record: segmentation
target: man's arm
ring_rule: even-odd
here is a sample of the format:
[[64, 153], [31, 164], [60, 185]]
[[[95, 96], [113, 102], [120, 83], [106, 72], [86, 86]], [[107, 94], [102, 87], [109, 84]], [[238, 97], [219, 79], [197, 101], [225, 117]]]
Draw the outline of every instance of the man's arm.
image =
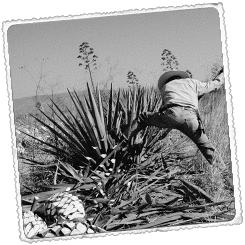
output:
[[200, 82], [197, 84], [198, 96], [201, 96], [212, 91], [216, 91], [217, 90], [221, 87], [224, 82], [224, 74], [223, 72], [217, 76], [214, 80], [206, 82]]

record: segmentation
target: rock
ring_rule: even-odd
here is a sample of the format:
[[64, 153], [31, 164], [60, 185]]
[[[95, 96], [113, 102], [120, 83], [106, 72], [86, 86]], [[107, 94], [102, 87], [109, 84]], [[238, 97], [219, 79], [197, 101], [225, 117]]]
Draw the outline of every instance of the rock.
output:
[[34, 230], [35, 235], [39, 232], [37, 231], [41, 229], [41, 226], [37, 224], [35, 225], [33, 225], [35, 226], [31, 229]]
[[62, 208], [66, 210], [66, 208], [70, 205], [68, 204], [64, 204]]
[[88, 228], [87, 233], [87, 234], [91, 234], [96, 233], [90, 228]]
[[61, 203], [58, 201], [54, 202], [53, 202], [51, 206], [54, 205], [52, 206], [56, 207]]
[[27, 237], [29, 238], [33, 238], [37, 233], [37, 231], [33, 228], [28, 232]]
[[31, 229], [32, 227], [31, 223], [29, 223], [25, 228], [25, 234], [27, 235]]
[[33, 212], [31, 211], [26, 212], [24, 213], [24, 217], [27, 218], [33, 216]]
[[84, 219], [85, 215], [78, 212], [77, 212], [73, 213], [73, 214], [68, 216], [69, 221], [70, 220], [77, 221], [79, 222], [80, 221], [84, 221]]
[[56, 226], [51, 229], [51, 233], [52, 232], [57, 236], [58, 236], [60, 231], [60, 230], [63, 228], [59, 225]]
[[46, 237], [44, 236], [51, 230], [48, 228], [46, 229], [45, 229], [39, 232], [38, 235], [42, 237]]
[[81, 223], [79, 223], [76, 225], [76, 229], [82, 234], [86, 233], [87, 229], [86, 225]]
[[25, 217], [23, 221], [24, 225], [24, 226], [28, 224], [29, 222], [29, 218], [27, 216], [26, 219]]
[[66, 218], [62, 216], [58, 216], [57, 223], [59, 224], [63, 224], [66, 220]]
[[53, 210], [52, 208], [51, 215], [52, 217], [56, 212], [56, 208], [54, 208]]
[[33, 215], [31, 218], [30, 216], [28, 220], [29, 222], [30, 223], [35, 221], [35, 217]]
[[70, 214], [72, 209], [73, 209], [73, 205], [69, 205], [65, 210], [66, 211], [62, 214], [65, 216], [69, 215]]
[[57, 237], [52, 233], [50, 232], [46, 234], [45, 237], [46, 238], [50, 238]]
[[65, 228], [62, 228], [60, 232], [61, 232], [62, 235], [66, 236], [70, 235], [72, 231], [68, 228], [64, 227]]
[[73, 196], [72, 195], [71, 200], [76, 201], [74, 200], [78, 200], [78, 197], [77, 196]]
[[76, 225], [75, 223], [71, 222], [67, 223], [66, 223], [63, 225], [71, 230], [71, 231], [75, 229]]
[[81, 233], [76, 229], [75, 229], [69, 234], [72, 235], [80, 235]]

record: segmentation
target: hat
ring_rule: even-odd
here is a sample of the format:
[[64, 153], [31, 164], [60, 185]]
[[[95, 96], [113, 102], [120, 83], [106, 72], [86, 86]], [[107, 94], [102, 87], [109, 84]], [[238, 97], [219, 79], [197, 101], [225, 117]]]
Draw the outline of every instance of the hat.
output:
[[168, 71], [161, 75], [161, 76], [158, 81], [158, 87], [160, 91], [162, 88], [171, 77], [178, 76], [184, 79], [187, 78], [189, 78], [189, 74], [187, 72], [183, 71], [175, 70], [170, 70], [172, 71]]

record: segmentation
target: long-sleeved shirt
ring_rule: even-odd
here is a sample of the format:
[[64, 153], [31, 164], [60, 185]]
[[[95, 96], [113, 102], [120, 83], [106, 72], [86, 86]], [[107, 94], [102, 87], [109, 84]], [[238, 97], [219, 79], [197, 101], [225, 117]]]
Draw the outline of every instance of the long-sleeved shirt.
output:
[[198, 109], [198, 97], [202, 95], [210, 92], [216, 90], [218, 90], [224, 82], [224, 76], [222, 72], [215, 80], [214, 80], [206, 82], [202, 82], [198, 80], [190, 78], [182, 79], [176, 79], [169, 82], [163, 86], [160, 92], [161, 92], [162, 99], [162, 103], [164, 107], [171, 104], [176, 104], [182, 106], [186, 106], [191, 107], [195, 109]]

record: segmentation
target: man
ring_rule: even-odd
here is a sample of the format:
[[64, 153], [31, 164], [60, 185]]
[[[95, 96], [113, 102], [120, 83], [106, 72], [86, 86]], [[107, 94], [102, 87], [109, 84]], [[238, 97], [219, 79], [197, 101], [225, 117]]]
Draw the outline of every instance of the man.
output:
[[198, 110], [198, 99], [205, 94], [215, 90], [218, 90], [224, 82], [224, 77], [223, 70], [213, 81], [203, 82], [189, 77], [188, 73], [181, 71], [168, 71], [161, 76], [158, 82], [158, 87], [161, 93], [162, 101], [162, 106], [159, 112], [152, 112], [154, 113], [146, 112], [141, 114], [137, 120], [133, 123], [130, 135], [129, 136], [129, 141], [138, 134], [137, 133], [147, 126], [155, 126], [161, 128], [168, 128], [177, 129], [189, 137], [197, 146], [210, 164], [214, 164], [216, 158], [222, 164], [221, 168], [225, 167], [221, 158], [211, 143], [204, 130]]

